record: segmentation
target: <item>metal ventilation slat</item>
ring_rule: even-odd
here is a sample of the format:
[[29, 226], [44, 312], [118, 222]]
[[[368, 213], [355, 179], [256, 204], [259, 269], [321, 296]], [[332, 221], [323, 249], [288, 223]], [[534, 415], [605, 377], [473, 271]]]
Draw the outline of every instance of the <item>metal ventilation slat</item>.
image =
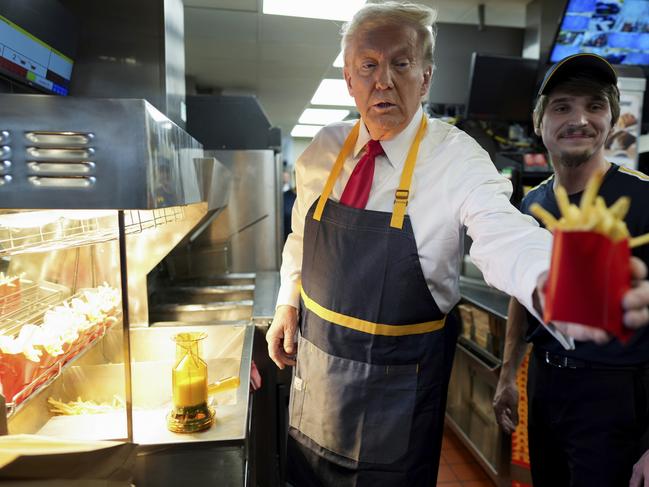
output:
[[51, 145], [66, 147], [86, 146], [91, 143], [95, 136], [93, 133], [73, 132], [34, 131], [25, 133], [25, 138], [30, 142], [38, 146], [53, 146]]
[[67, 175], [74, 176], [90, 174], [94, 172], [96, 165], [94, 162], [88, 161], [80, 163], [56, 162], [43, 162], [31, 161], [27, 163], [28, 170], [33, 174], [44, 174], [44, 173], [63, 176]]
[[39, 176], [30, 176], [28, 179], [31, 184], [37, 187], [43, 187], [74, 188], [90, 188], [96, 183], [96, 177], [61, 177]]
[[28, 147], [26, 152], [30, 158], [41, 162], [77, 162], [79, 163], [86, 162], [93, 157], [96, 151], [92, 148], [77, 149], [75, 148], [48, 148]]

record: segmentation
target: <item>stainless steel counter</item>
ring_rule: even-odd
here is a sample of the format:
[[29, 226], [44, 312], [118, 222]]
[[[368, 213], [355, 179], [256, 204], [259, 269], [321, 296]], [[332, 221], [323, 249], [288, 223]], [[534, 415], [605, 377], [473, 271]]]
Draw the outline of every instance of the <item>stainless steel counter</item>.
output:
[[[238, 349], [242, 337], [241, 360], [238, 370], [240, 384], [235, 393], [234, 401], [222, 398], [215, 405], [215, 423], [208, 431], [183, 435], [157, 429], [155, 436], [147, 435], [147, 431], [135, 428], [134, 437], [139, 444], [135, 470], [135, 484], [144, 487], [174, 487], [180, 485], [202, 486], [245, 487], [254, 484], [254, 461], [250, 452], [253, 397], [249, 391], [251, 364], [255, 326], [250, 322], [241, 325], [203, 324], [199, 326], [187, 325], [183, 329], [205, 330], [213, 334], [221, 329], [241, 328], [242, 336], [220, 337], [219, 344], [224, 350], [223, 356], [236, 355], [224, 349]], [[228, 364], [223, 361], [219, 377], [229, 375]], [[159, 324], [154, 327], [160, 332], [177, 329]], [[164, 419], [151, 417], [152, 421]], [[139, 419], [136, 414], [134, 424]], [[210, 372], [210, 383], [213, 376]]]
[[[132, 331], [133, 355], [134, 360], [138, 361], [137, 350], [138, 342], [146, 340], [148, 346], [142, 350], [161, 350], [164, 345], [173, 353], [171, 336], [180, 331], [205, 331], [211, 343], [205, 343], [204, 352], [208, 363], [209, 383], [224, 379], [231, 375], [238, 375], [240, 383], [238, 388], [228, 397], [228, 391], [214, 397], [215, 421], [211, 428], [205, 431], [191, 434], [172, 433], [165, 428], [146, 426], [156, 424], [165, 426], [168, 407], [147, 411], [147, 417], [142, 417], [138, 428], [138, 411], [134, 411], [134, 441], [140, 445], [153, 444], [196, 442], [219, 442], [247, 439], [249, 402], [250, 398], [249, 389], [254, 329], [251, 323], [236, 325], [211, 325], [205, 322], [199, 326], [191, 325], [177, 327], [156, 326], [148, 329]], [[143, 390], [146, 386], [141, 380], [134, 384], [134, 390]], [[156, 341], [152, 336], [152, 331], [157, 332]], [[141, 333], [141, 340], [137, 339], [137, 333]], [[219, 333], [222, 329], [228, 333]], [[136, 397], [133, 406], [137, 406]]]
[[475, 305], [496, 316], [505, 320], [507, 319], [508, 306], [510, 297], [506, 294], [496, 289], [489, 286], [482, 280], [460, 277], [460, 292], [462, 299]]
[[[248, 432], [249, 387], [254, 327], [251, 322], [232, 325], [209, 325], [159, 326], [131, 330], [132, 359], [134, 443], [141, 445], [154, 445], [245, 440]], [[238, 375], [241, 383], [236, 391], [224, 392], [213, 397], [216, 418], [213, 427], [203, 432], [188, 434], [171, 433], [166, 426], [166, 416], [171, 407], [171, 372], [175, 350], [171, 336], [181, 331], [205, 331], [208, 335], [204, 347], [204, 357], [208, 365], [209, 382], [215, 382], [232, 375]], [[124, 438], [125, 410], [117, 410], [110, 413], [94, 415], [52, 416], [37, 433], [41, 435], [90, 440]], [[50, 394], [66, 401], [78, 397], [99, 397], [100, 393], [108, 396], [123, 387], [123, 376], [114, 372], [115, 364], [96, 365], [84, 364], [72, 367], [52, 388]], [[33, 415], [36, 411], [33, 407], [25, 412]]]
[[[240, 326], [245, 329], [240, 366], [237, 370], [240, 378], [240, 385], [233, 397], [228, 397], [231, 393], [225, 392], [215, 405], [216, 423], [206, 432], [187, 435], [187, 441], [177, 441], [164, 444], [160, 442], [140, 444], [135, 469], [135, 485], [147, 487], [174, 487], [179, 485], [233, 487], [257, 486], [257, 457], [261, 458], [265, 452], [263, 448], [258, 455], [255, 451], [256, 434], [253, 409], [258, 411], [259, 395], [267, 386], [266, 382], [261, 390], [251, 395], [249, 388], [253, 348], [259, 347], [259, 331], [250, 318], [252, 303], [251, 299], [256, 280], [255, 274], [230, 274], [226, 276], [212, 276], [208, 279], [179, 283], [161, 294], [161, 302], [173, 300], [178, 303], [199, 303], [205, 307], [217, 307], [222, 304], [246, 309], [246, 322], [216, 321], [200, 323], [200, 327], [222, 336], [218, 342], [230, 349], [237, 348], [239, 339], [232, 340], [218, 331]], [[227, 368], [234, 365], [222, 362], [220, 374], [215, 376], [209, 370], [210, 362], [207, 363], [211, 383], [233, 373]], [[209, 315], [214, 319], [226, 319], [224, 315], [214, 308]], [[173, 326], [174, 322], [158, 323], [152, 327], [164, 330], [166, 326]], [[246, 305], [229, 300], [241, 298], [240, 293], [246, 293]], [[197, 321], [201, 321], [202, 316], [194, 316]], [[272, 422], [266, 417], [262, 420], [267, 423]], [[198, 326], [197, 322], [190, 327]]]

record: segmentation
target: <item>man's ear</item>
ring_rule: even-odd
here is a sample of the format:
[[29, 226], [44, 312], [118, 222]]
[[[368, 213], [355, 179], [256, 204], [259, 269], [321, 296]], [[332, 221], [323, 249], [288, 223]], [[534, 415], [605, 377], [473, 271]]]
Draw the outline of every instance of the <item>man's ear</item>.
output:
[[432, 77], [433, 67], [430, 65], [425, 68], [423, 75], [423, 82], [420, 95], [423, 96], [427, 94], [429, 90], [431, 82]]
[[343, 75], [348, 89], [349, 95], [353, 97], [353, 93], [351, 77], [347, 66], [346, 65], [343, 69]]
[[537, 113], [536, 109], [535, 109], [531, 116], [532, 126], [533, 124], [534, 129], [534, 133], [539, 137], [541, 137], [541, 131], [542, 119], [538, 117], [538, 122], [539, 122], [538, 126], [536, 125], [537, 119]]

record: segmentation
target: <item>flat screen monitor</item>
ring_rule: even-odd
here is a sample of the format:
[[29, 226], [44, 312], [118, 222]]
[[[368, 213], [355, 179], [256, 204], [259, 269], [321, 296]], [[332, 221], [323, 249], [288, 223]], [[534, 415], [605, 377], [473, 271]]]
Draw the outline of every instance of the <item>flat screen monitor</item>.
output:
[[550, 56], [550, 61], [554, 63], [570, 55], [583, 52], [594, 53], [606, 58], [611, 64], [642, 65], [649, 65], [649, 0], [610, 0], [606, 1], [584, 0], [568, 0]]
[[64, 47], [71, 43], [66, 39], [58, 45], [52, 45], [52, 38], [74, 36], [74, 32], [60, 33], [50, 25], [42, 32], [36, 31], [31, 27], [58, 22], [56, 17], [47, 19], [48, 11], [40, 12], [43, 17], [40, 22], [35, 22], [26, 17], [26, 14], [35, 15], [35, 9], [27, 10], [26, 6], [29, 2], [14, 2], [23, 4], [21, 9], [0, 9], [0, 74], [22, 83], [27, 84], [40, 91], [51, 94], [65, 95], [69, 93], [70, 82], [74, 63], [71, 52], [63, 52]]
[[477, 120], [493, 120], [513, 122], [530, 122], [536, 88], [538, 69], [538, 61], [533, 59], [473, 53], [470, 70], [468, 100], [466, 104], [466, 118]]

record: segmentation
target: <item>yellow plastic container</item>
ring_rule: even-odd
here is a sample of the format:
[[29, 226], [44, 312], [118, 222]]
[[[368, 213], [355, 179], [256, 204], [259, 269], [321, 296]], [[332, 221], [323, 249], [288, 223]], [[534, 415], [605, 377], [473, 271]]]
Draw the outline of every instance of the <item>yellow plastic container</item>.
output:
[[167, 418], [167, 426], [170, 431], [181, 433], [189, 433], [208, 429], [214, 421], [214, 411], [207, 405], [208, 389], [207, 363], [201, 358], [200, 342], [208, 335], [204, 332], [188, 332], [176, 334], [173, 338], [176, 344], [176, 354], [175, 363], [172, 372], [172, 382], [173, 408]]

